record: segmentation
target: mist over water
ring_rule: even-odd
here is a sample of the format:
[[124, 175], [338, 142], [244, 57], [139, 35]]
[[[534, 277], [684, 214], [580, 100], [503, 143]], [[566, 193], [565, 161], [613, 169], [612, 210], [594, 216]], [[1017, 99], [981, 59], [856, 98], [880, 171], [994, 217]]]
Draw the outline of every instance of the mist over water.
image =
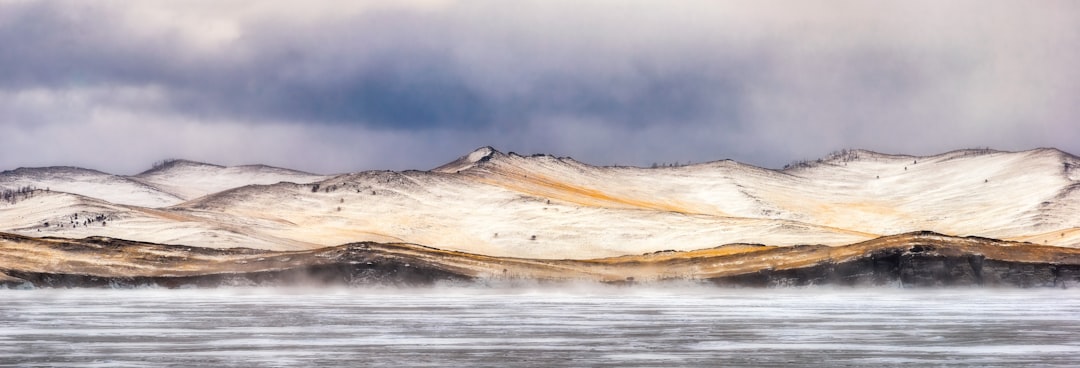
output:
[[517, 288], [449, 287], [408, 289], [388, 288], [236, 288], [181, 290], [132, 289], [0, 290], [0, 366], [229, 366], [527, 366], [978, 366], [1075, 366], [1080, 363], [1080, 290], [951, 289], [928, 290], [824, 288], [736, 289], [684, 286], [658, 287], [564, 287]]

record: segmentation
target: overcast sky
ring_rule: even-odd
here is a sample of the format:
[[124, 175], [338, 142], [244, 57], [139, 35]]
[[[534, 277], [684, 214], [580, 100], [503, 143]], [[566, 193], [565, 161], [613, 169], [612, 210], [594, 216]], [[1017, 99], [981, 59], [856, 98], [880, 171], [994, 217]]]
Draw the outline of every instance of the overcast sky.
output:
[[1080, 154], [1080, 1], [430, 1], [19, 1], [0, 0], [0, 170], [24, 166], [73, 165], [133, 175], [163, 158], [185, 158], [222, 164], [262, 163], [324, 173], [377, 169], [429, 169], [485, 145], [524, 154], [548, 153], [594, 164], [648, 165], [654, 162], [735, 160], [775, 169], [793, 160], [815, 158], [841, 148], [862, 148], [891, 153], [932, 154], [954, 149], [986, 146], [1010, 151], [1049, 146]]

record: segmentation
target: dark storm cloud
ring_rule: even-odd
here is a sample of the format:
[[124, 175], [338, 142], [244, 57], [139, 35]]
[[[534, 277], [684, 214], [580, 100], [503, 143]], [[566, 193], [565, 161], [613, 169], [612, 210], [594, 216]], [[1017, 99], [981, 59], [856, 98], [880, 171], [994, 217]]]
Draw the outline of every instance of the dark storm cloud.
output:
[[263, 162], [317, 171], [339, 171], [363, 168], [427, 168], [484, 144], [521, 152], [549, 152], [599, 164], [638, 164], [730, 158], [773, 167], [848, 146], [924, 155], [973, 145], [1017, 150], [1049, 145], [1080, 152], [1075, 96], [1080, 93], [1077, 23], [1080, 15], [1075, 2], [1048, 2], [1036, 9], [1019, 2], [827, 2], [820, 4], [709, 2], [688, 1], [664, 6], [649, 2], [463, 2], [445, 1], [322, 3], [164, 2], [138, 1], [69, 2], [0, 0], [0, 109], [0, 121], [6, 128], [0, 166], [67, 164], [80, 152], [101, 152], [85, 164], [129, 173], [167, 155], [225, 163]]
[[[564, 115], [599, 117], [635, 125], [658, 121], [677, 122], [700, 118], [710, 104], [735, 108], [729, 101], [738, 97], [728, 83], [688, 66], [663, 65], [665, 72], [649, 66], [648, 55], [628, 55], [637, 66], [624, 74], [595, 77], [569, 63], [552, 66], [512, 65], [546, 53], [546, 48], [515, 51], [509, 64], [469, 65], [454, 55], [456, 43], [473, 40], [482, 29], [454, 35], [468, 19], [453, 19], [441, 14], [420, 15], [405, 11], [377, 11], [355, 17], [296, 28], [267, 21], [244, 24], [245, 35], [234, 44], [206, 54], [186, 48], [181, 34], [165, 31], [142, 35], [114, 9], [83, 5], [72, 8], [63, 3], [40, 2], [11, 7], [0, 32], [3, 44], [18, 46], [0, 59], [0, 79], [7, 89], [41, 87], [62, 89], [99, 85], [163, 85], [169, 95], [166, 105], [153, 107], [173, 113], [247, 120], [292, 120], [306, 123], [349, 124], [385, 129], [480, 128], [533, 116]], [[471, 79], [489, 67], [528, 75], [527, 90], [518, 92], [478, 85]], [[486, 47], [499, 48], [512, 46], [497, 42]], [[605, 58], [609, 55], [587, 55], [581, 57]]]
[[[340, 123], [344, 122], [393, 127], [433, 126], [448, 123], [475, 124], [487, 121], [490, 108], [462, 79], [445, 66], [445, 56], [408, 46], [377, 50], [363, 50], [370, 55], [355, 55], [352, 50], [362, 50], [367, 41], [352, 34], [373, 35], [363, 18], [352, 28], [334, 27], [297, 30], [301, 37], [277, 37], [287, 30], [247, 30], [254, 34], [235, 45], [204, 54], [190, 48], [181, 35], [165, 30], [142, 35], [136, 25], [127, 23], [115, 8], [100, 8], [88, 3], [71, 10], [65, 3], [35, 2], [9, 6], [0, 27], [0, 43], [14, 46], [0, 56], [0, 78], [4, 89], [46, 88], [59, 89], [106, 85], [144, 85], [163, 86], [169, 95], [165, 106], [153, 106], [173, 113], [203, 116], [258, 119], [293, 119], [308, 122]], [[332, 49], [307, 46], [314, 41], [338, 46]]]

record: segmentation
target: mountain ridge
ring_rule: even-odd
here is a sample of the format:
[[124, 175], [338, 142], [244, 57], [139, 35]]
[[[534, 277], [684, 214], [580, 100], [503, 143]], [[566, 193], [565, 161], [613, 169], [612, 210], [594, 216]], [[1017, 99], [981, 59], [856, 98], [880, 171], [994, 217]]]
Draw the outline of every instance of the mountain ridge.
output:
[[94, 229], [34, 226], [73, 215], [80, 207], [57, 202], [50, 215], [34, 209], [35, 200], [0, 205], [0, 230], [35, 236], [86, 236], [91, 229], [105, 236], [158, 242], [165, 241], [215, 248], [247, 246], [265, 249], [299, 249], [363, 241], [414, 243], [482, 254], [539, 258], [616, 256], [672, 249], [685, 251], [738, 242], [788, 246], [809, 243], [837, 246], [910, 231], [925, 230], [960, 236], [970, 235], [1080, 248], [1080, 159], [1063, 151], [1047, 148], [1016, 152], [983, 149], [957, 150], [930, 156], [889, 155], [866, 150], [842, 150], [813, 165], [787, 170], [767, 169], [726, 159], [676, 167], [593, 166], [564, 156], [506, 154], [486, 145], [427, 172], [373, 170], [333, 175], [317, 175], [258, 165], [227, 167], [182, 160], [165, 169], [114, 179], [177, 198], [150, 203], [125, 203], [123, 192], [104, 199], [92, 192], [82, 195], [129, 207], [113, 212], [119, 220]]
[[[673, 167], [682, 167], [703, 166], [719, 164], [733, 164], [772, 171], [785, 171], [785, 168], [771, 168], [753, 165], [729, 159], [721, 159], [676, 166], [659, 166], [655, 167], [618, 165], [610, 166], [586, 164], [567, 156], [557, 156], [546, 153], [540, 153], [524, 155], [512, 151], [505, 153], [491, 146], [482, 146], [450, 162], [428, 170], [409, 169], [401, 171], [427, 171], [449, 173], [462, 170], [449, 170], [455, 163], [476, 164], [503, 157], [534, 158], [548, 158], [575, 163], [595, 168], [627, 168], [650, 169], [667, 169]], [[290, 168], [261, 164], [248, 164], [229, 166], [180, 158], [164, 160], [149, 169], [134, 175], [124, 175], [112, 174], [95, 169], [64, 165], [35, 167], [21, 167], [0, 171], [0, 175], [29, 171], [53, 172], [58, 170], [90, 172], [128, 178], [144, 176], [159, 171], [167, 170], [177, 166], [203, 166], [221, 169], [236, 168], [251, 168], [273, 170], [316, 176], [331, 177], [337, 175], [353, 174], [370, 171], [388, 171], [378, 169], [323, 175]], [[1031, 149], [1015, 151], [999, 150], [987, 148], [974, 148], [958, 149], [932, 155], [916, 155], [897, 153], [887, 153], [858, 148], [838, 150], [816, 159], [801, 160], [807, 162], [824, 162], [840, 160], [848, 153], [886, 158], [909, 158], [922, 159], [947, 158], [951, 159], [960, 157], [992, 154], [1047, 153], [1060, 156], [1071, 161], [1080, 162], [1080, 156], [1052, 147], [1039, 147]]]

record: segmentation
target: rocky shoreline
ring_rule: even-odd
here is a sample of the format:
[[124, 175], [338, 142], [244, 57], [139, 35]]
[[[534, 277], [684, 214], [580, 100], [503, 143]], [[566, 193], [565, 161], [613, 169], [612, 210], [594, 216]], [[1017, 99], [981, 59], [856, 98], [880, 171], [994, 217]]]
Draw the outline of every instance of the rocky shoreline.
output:
[[1080, 286], [1080, 250], [972, 237], [960, 238], [925, 232], [891, 236], [840, 247], [813, 246], [771, 247], [756, 245], [732, 245], [691, 252], [660, 252], [646, 255], [584, 260], [550, 260], [490, 257], [408, 244], [356, 243], [307, 251], [279, 252], [245, 249], [214, 249], [135, 242], [97, 237], [83, 239], [35, 238], [0, 233], [0, 287], [87, 288], [265, 286], [320, 285], [364, 286], [369, 285], [426, 286], [443, 282], [464, 283], [522, 280], [559, 283], [584, 281], [624, 285], [646, 285], [670, 281], [690, 281], [726, 287], [781, 287], [819, 285], [913, 287], [971, 287], [1068, 288]]
[[1080, 286], [1080, 265], [1070, 264], [1035, 263], [1014, 262], [989, 259], [979, 255], [947, 256], [932, 252], [891, 250], [887, 252], [876, 253], [864, 258], [841, 263], [825, 263], [802, 268], [779, 270], [766, 269], [757, 272], [709, 279], [714, 284], [728, 286], [774, 287], [822, 285], [865, 286], [894, 285], [898, 287], [970, 287], [974, 286], [1036, 288], [1068, 288]]

